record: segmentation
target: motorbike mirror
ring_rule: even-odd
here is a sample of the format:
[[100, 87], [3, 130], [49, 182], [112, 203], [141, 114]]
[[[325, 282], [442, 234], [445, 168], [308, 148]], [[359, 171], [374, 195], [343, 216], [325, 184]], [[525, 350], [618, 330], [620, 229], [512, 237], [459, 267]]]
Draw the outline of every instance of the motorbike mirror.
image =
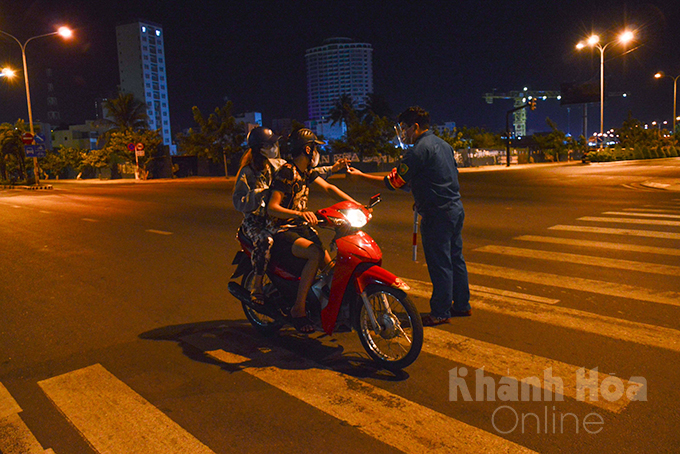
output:
[[368, 205], [366, 206], [369, 208], [371, 208], [381, 202], [381, 194], [379, 193], [371, 197]]

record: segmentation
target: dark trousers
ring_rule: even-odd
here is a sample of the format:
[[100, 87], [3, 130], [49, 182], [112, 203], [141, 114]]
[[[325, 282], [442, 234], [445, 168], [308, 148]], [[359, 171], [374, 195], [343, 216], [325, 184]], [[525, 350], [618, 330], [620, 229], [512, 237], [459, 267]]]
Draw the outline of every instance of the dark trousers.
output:
[[432, 215], [423, 215], [421, 221], [421, 233], [423, 248], [433, 288], [430, 304], [432, 316], [443, 318], [449, 317], [451, 308], [457, 311], [466, 311], [470, 309], [470, 295], [467, 270], [462, 251], [462, 231], [464, 219], [464, 212], [461, 208]]

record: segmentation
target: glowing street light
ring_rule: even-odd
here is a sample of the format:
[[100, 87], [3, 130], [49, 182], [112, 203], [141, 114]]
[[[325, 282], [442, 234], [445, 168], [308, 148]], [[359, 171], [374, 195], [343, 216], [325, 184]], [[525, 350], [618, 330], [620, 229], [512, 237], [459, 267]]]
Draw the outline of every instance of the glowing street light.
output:
[[14, 70], [8, 67], [4, 67], [0, 72], [0, 77], [5, 77], [9, 79], [12, 79], [16, 74]]
[[677, 82], [680, 75], [674, 77], [665, 74], [664, 72], [660, 71], [654, 75], [655, 78], [660, 79], [666, 77], [673, 79], [674, 83], [673, 102], [673, 133], [675, 133], [675, 129], [676, 123], [680, 117], [678, 117], [676, 112], [677, 96]]
[[[73, 33], [68, 27], [62, 26], [57, 31], [32, 37], [26, 40], [23, 44], [14, 36], [4, 31], [0, 30], [0, 33], [13, 39], [20, 46], [22, 53], [24, 76], [28, 111], [30, 132], [33, 136], [35, 134], [33, 122], [30, 93], [28, 73], [26, 55], [26, 45], [31, 41], [40, 38], [58, 35], [66, 39], [70, 38]], [[34, 167], [34, 171], [36, 184], [39, 184], [39, 170], [37, 158], [33, 157]]]
[[609, 42], [604, 45], [600, 43], [600, 36], [593, 34], [585, 41], [581, 41], [575, 47], [580, 50], [588, 46], [597, 48], [600, 52], [600, 130], [601, 135], [604, 130], [604, 53], [606, 48], [610, 45], [616, 43], [626, 44], [634, 39], [634, 32], [627, 30], [620, 34], [616, 40]]

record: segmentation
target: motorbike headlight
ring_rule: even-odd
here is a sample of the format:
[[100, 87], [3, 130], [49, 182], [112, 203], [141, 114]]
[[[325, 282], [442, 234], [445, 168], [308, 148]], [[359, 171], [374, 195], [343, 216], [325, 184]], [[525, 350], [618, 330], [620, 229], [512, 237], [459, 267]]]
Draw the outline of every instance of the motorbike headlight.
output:
[[348, 209], [344, 210], [340, 210], [344, 215], [352, 228], [360, 228], [367, 224], [368, 220], [366, 216], [362, 210], [358, 209]]

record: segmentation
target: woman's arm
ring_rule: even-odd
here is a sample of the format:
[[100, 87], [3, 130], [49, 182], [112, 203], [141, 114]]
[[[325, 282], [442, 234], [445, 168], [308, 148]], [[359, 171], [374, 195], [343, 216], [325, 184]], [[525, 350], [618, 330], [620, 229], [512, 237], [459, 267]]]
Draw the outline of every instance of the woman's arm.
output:
[[255, 211], [261, 204], [268, 188], [265, 187], [257, 188], [257, 179], [253, 173], [245, 166], [237, 177], [232, 197], [233, 204], [237, 210], [243, 213], [250, 213]]

